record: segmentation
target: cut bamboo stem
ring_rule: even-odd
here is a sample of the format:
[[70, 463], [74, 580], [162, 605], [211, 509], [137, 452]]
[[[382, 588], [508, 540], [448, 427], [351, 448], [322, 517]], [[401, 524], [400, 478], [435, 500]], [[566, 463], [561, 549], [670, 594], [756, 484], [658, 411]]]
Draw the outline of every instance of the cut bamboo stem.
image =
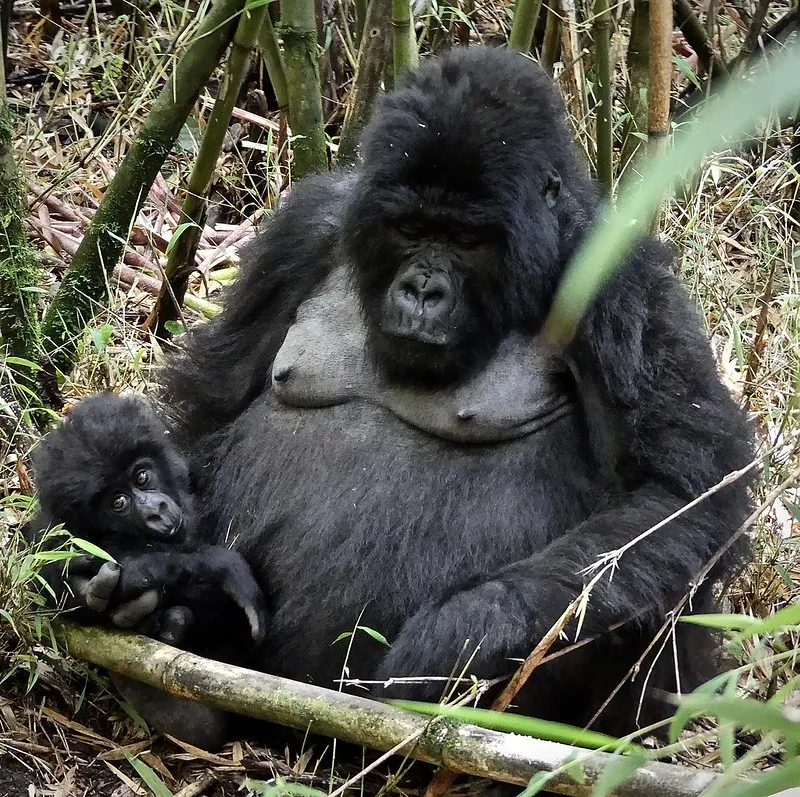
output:
[[[607, 765], [618, 760], [618, 756], [463, 724], [445, 716], [433, 720], [376, 701], [212, 661], [147, 638], [124, 632], [60, 623], [58, 632], [70, 655], [158, 688], [176, 696], [201, 701], [210, 706], [385, 751], [399, 748], [398, 752], [464, 773], [525, 786], [536, 773], [558, 771], [547, 784], [548, 790], [567, 795], [589, 795]], [[717, 779], [716, 774], [653, 761], [641, 767], [614, 793], [620, 797], [697, 797]], [[580, 760], [581, 783], [575, 782], [566, 770], [575, 771]]]

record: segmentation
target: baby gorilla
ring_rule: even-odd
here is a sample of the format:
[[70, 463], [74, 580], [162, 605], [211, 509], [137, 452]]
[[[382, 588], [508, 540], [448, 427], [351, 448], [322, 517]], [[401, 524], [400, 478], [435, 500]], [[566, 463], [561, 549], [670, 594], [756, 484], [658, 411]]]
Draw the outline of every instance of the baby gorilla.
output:
[[[69, 411], [64, 422], [45, 437], [32, 455], [41, 508], [28, 536], [41, 537], [48, 527], [62, 523], [71, 533], [100, 547], [116, 561], [104, 563], [99, 557], [82, 556], [70, 561], [68, 582], [73, 594], [61, 596], [67, 609], [81, 597], [90, 610], [103, 613], [111, 603], [120, 607], [111, 617], [115, 625], [132, 626], [144, 613], [141, 600], [168, 608], [153, 612], [142, 632], [171, 643], [186, 642], [196, 618], [202, 621], [202, 650], [213, 656], [212, 647], [231, 644], [231, 624], [244, 612], [253, 641], [263, 641], [265, 626], [264, 598], [243, 556], [223, 546], [200, 546], [188, 463], [169, 439], [167, 430], [143, 399], [102, 392], [85, 399]], [[64, 584], [59, 572], [42, 573], [53, 586]], [[211, 606], [204, 585], [221, 588]], [[142, 590], [147, 584], [168, 584], [160, 592]], [[171, 595], [182, 597], [174, 606]]]

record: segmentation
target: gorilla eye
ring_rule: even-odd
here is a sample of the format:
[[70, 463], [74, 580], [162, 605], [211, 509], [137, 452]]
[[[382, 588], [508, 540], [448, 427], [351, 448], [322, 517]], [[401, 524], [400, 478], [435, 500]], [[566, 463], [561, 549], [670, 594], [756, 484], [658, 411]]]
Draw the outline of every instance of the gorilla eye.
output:
[[473, 249], [479, 246], [481, 242], [481, 238], [480, 235], [472, 231], [462, 230], [455, 233], [452, 237], [455, 244], [464, 249]]
[[134, 477], [134, 482], [137, 486], [141, 488], [145, 488], [149, 484], [150, 480], [150, 475], [148, 470], [144, 468], [141, 468], [135, 472]]
[[130, 498], [125, 494], [118, 494], [114, 499], [111, 506], [113, 512], [120, 514], [124, 514], [128, 511], [130, 504]]
[[397, 225], [398, 232], [403, 236], [409, 239], [415, 240], [423, 237], [425, 233], [425, 226], [417, 222], [403, 222]]

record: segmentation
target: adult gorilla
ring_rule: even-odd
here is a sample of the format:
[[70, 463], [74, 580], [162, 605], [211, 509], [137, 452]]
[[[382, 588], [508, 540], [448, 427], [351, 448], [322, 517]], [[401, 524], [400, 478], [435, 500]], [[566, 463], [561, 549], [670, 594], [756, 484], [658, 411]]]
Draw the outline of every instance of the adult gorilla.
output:
[[[250, 563], [272, 606], [270, 636], [255, 665], [270, 672], [331, 687], [342, 671], [344, 650], [330, 643], [359, 622], [386, 635], [390, 649], [365, 634], [356, 634], [348, 663], [352, 677], [448, 676], [458, 661], [478, 677], [493, 678], [513, 671], [584, 585], [583, 570], [603, 553], [621, 547], [748, 462], [752, 453], [746, 421], [718, 380], [711, 351], [690, 301], [671, 272], [668, 254], [654, 239], [643, 240], [591, 310], [567, 353], [553, 352], [537, 337], [560, 277], [599, 207], [598, 195], [570, 139], [561, 103], [549, 79], [530, 60], [509, 51], [473, 47], [428, 62], [410, 84], [386, 98], [363, 139], [363, 161], [356, 172], [303, 180], [243, 257], [242, 273], [219, 318], [190, 335], [183, 353], [166, 368], [165, 382], [182, 435], [194, 451], [214, 541], [230, 539]], [[518, 701], [520, 709], [564, 721], [586, 723], [643, 652], [669, 610], [742, 521], [748, 508], [747, 486], [739, 480], [635, 544], [593, 592], [581, 635], [598, 639], [538, 669]], [[702, 631], [680, 628], [675, 642], [682, 689], [694, 687], [709, 659]], [[644, 678], [622, 689], [595, 726], [619, 733], [632, 729]], [[651, 671], [648, 686], [675, 690], [674, 655]], [[403, 694], [435, 700], [444, 685], [440, 680], [402, 687]], [[708, 608], [710, 586], [700, 590], [693, 607]], [[736, 558], [729, 554], [714, 574], [728, 576]], [[648, 719], [659, 702], [647, 699]]]

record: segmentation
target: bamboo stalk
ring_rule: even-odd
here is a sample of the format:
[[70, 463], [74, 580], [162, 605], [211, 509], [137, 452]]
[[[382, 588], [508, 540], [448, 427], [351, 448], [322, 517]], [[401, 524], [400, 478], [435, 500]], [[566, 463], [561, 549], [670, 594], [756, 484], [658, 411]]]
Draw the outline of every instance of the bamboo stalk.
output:
[[358, 57], [355, 81], [348, 101], [338, 153], [337, 162], [344, 164], [351, 164], [355, 162], [359, 140], [362, 132], [368, 122], [380, 91], [383, 72], [388, 59], [391, 40], [390, 28], [392, 24], [392, 0], [371, 0], [368, 9]]
[[563, 55], [564, 69], [562, 77], [566, 85], [566, 102], [575, 127], [576, 134], [582, 138], [582, 126], [586, 117], [586, 100], [584, 92], [585, 85], [582, 54], [578, 37], [578, 27], [575, 0], [561, 0], [561, 50]]
[[612, 22], [608, 0], [595, 0], [593, 25], [595, 49], [595, 63], [597, 82], [596, 128], [596, 171], [598, 183], [606, 194], [610, 196], [613, 189], [613, 142], [612, 71], [610, 45]]
[[[33, 249], [27, 237], [25, 222], [28, 212], [25, 186], [21, 179], [14, 155], [15, 125], [7, 102], [4, 65], [0, 63], [0, 352], [4, 359], [9, 355], [35, 362], [39, 359], [40, 333], [38, 318], [40, 267]], [[35, 375], [26, 371], [18, 371], [18, 378], [30, 388], [35, 384]], [[2, 30], [0, 32], [0, 51], [3, 46]]]
[[535, 30], [542, 4], [542, 0], [517, 0], [515, 6], [514, 17], [508, 43], [510, 47], [525, 53], [530, 52]]
[[268, 4], [256, 5], [251, 12], [245, 11], [240, 18], [233, 40], [222, 87], [214, 105], [200, 145], [196, 160], [187, 184], [179, 222], [177, 239], [169, 250], [162, 287], [157, 301], [155, 335], [167, 340], [170, 336], [168, 324], [181, 318], [181, 308], [203, 229], [207, 210], [207, 196], [234, 107], [249, 67], [263, 21], [267, 15]]
[[407, 73], [416, 70], [419, 65], [419, 57], [411, 7], [409, 0], [393, 0], [392, 5], [393, 12], [392, 23], [393, 73], [395, 84]]
[[[147, 638], [123, 632], [60, 623], [58, 632], [70, 655], [161, 689], [175, 696], [201, 701], [207, 705], [384, 751], [390, 750], [472, 775], [525, 786], [539, 772], [556, 772], [546, 787], [564, 795], [589, 795], [607, 765], [618, 760], [618, 756], [456, 722], [447, 716], [430, 719], [383, 703], [209, 660]], [[615, 794], [655, 797], [697, 797], [719, 777], [714, 773], [653, 761], [639, 768]], [[580, 760], [581, 782], [575, 782], [567, 770], [576, 772], [576, 760]]]
[[627, 117], [624, 128], [620, 167], [620, 173], [625, 175], [642, 144], [648, 128], [648, 103], [647, 99], [649, 79], [649, 0], [633, 0], [630, 35], [627, 53], [628, 87], [626, 101]]
[[560, 18], [558, 13], [559, 5], [557, 0], [550, 0], [550, 4], [547, 8], [547, 12], [542, 52], [540, 60], [540, 64], [547, 73], [552, 76], [554, 65], [557, 61], [560, 48], [561, 26]]
[[288, 107], [288, 101], [285, 68], [275, 29], [270, 15], [266, 12], [259, 34], [258, 43], [275, 96], [279, 106], [283, 111]]
[[217, 0], [159, 95], [107, 190], [43, 322], [43, 343], [45, 347], [45, 370], [51, 377], [58, 369], [66, 373], [73, 364], [78, 340], [86, 324], [101, 310], [106, 292], [107, 277], [113, 270], [124, 250], [127, 234], [165, 159], [172, 147], [201, 90], [228, 45], [236, 16], [242, 7], [242, 0]]
[[288, 116], [292, 134], [292, 148], [293, 154], [292, 173], [294, 177], [301, 177], [309, 173], [325, 171], [328, 167], [328, 160], [324, 129], [319, 70], [319, 57], [314, 0], [281, 0], [281, 30], [284, 46], [284, 62], [287, 88]]
[[706, 73], [721, 76], [727, 74], [727, 69], [724, 63], [714, 52], [708, 38], [705, 28], [694, 13], [688, 0], [673, 0], [673, 10], [675, 21], [683, 33], [688, 43], [697, 54], [698, 58]]
[[[673, 23], [672, 5], [670, 0], [649, 0], [649, 57], [648, 122], [648, 156], [654, 159], [664, 156], [667, 148], [670, 125], [670, 100], [672, 77], [672, 45]], [[652, 228], [656, 231], [660, 225], [660, 212], [654, 215]]]

